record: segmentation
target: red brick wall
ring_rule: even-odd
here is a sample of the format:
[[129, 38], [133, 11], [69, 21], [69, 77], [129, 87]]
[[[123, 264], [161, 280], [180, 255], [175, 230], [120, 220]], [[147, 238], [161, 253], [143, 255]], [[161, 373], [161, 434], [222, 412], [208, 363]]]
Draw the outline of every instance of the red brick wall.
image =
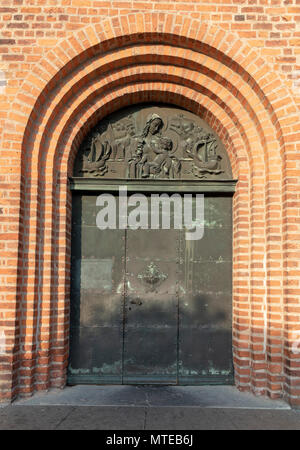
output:
[[300, 234], [299, 229], [300, 133], [299, 116], [300, 94], [300, 0], [263, 0], [120, 2], [76, 0], [0, 0], [0, 43], [0, 246], [1, 252], [0, 281], [0, 398], [4, 400], [65, 384], [69, 330], [70, 228], [71, 197], [67, 185], [67, 177], [72, 171], [72, 163], [82, 137], [101, 117], [128, 104], [157, 100], [182, 106], [202, 116], [219, 134], [227, 148], [238, 185], [234, 199], [233, 322], [235, 375], [237, 388], [275, 397], [284, 397], [294, 405], [300, 405], [300, 285]]

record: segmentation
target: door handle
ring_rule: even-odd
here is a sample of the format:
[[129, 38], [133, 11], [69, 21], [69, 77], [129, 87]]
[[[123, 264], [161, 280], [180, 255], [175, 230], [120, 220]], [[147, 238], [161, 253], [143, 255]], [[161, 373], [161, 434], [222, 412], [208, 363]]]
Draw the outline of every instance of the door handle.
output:
[[138, 306], [142, 305], [142, 302], [139, 300], [131, 300], [130, 302], [131, 304], [140, 305]]

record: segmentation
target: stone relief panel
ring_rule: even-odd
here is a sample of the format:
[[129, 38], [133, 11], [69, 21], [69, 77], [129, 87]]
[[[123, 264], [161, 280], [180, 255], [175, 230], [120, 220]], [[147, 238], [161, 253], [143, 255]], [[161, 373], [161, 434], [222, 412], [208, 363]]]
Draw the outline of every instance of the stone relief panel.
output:
[[195, 179], [201, 180], [216, 179], [232, 179], [230, 163], [225, 149], [219, 138], [207, 124], [199, 117], [187, 111], [170, 106], [146, 104], [148, 105], [138, 105], [121, 110], [105, 118], [86, 137], [80, 148], [75, 161], [74, 176], [83, 177], [118, 179]]

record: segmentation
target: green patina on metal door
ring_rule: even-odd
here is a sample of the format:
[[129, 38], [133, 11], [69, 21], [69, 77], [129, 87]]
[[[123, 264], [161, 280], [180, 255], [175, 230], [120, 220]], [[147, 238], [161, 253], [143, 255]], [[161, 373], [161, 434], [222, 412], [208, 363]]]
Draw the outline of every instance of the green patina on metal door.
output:
[[73, 199], [70, 354], [68, 372], [68, 384], [88, 383], [93, 384], [228, 384], [233, 383], [232, 342], [232, 302], [231, 298], [232, 260], [232, 197], [224, 194], [206, 194], [204, 198], [204, 236], [198, 240], [186, 240], [185, 230], [175, 229], [99, 230], [96, 225], [96, 215], [99, 210], [96, 206], [97, 193], [74, 193]]

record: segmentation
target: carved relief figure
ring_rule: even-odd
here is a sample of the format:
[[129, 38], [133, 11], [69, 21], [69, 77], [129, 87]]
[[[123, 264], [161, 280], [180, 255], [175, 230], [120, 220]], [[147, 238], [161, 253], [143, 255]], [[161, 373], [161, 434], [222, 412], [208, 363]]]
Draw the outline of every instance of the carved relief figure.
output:
[[132, 144], [132, 139], [136, 134], [134, 126], [131, 115], [129, 117], [122, 120], [113, 125], [114, 134], [113, 149], [112, 155], [114, 159], [123, 159], [128, 157], [128, 152], [130, 152], [130, 148]]
[[127, 161], [127, 165], [126, 178], [142, 178], [143, 166], [146, 162], [146, 158], [144, 157], [143, 156], [143, 150], [142, 143], [143, 142], [139, 141], [135, 143], [135, 149], [130, 156]]
[[217, 175], [223, 172], [221, 168], [221, 162], [222, 158], [217, 152], [218, 145], [215, 136], [211, 133], [207, 133], [201, 128], [195, 125], [192, 121], [187, 119], [181, 114], [173, 120], [170, 126], [181, 138], [181, 145], [185, 154], [193, 159], [193, 166], [192, 171], [194, 175], [200, 178], [205, 178], [209, 174]]
[[219, 174], [223, 172], [221, 169], [221, 156], [217, 154], [217, 145], [215, 137], [210, 133], [201, 136], [197, 141], [194, 147], [192, 155], [193, 155], [194, 164], [193, 171], [194, 175], [200, 178], [204, 178], [208, 174]]
[[86, 156], [83, 152], [83, 163], [82, 172], [92, 173], [96, 176], [100, 176], [104, 175], [107, 171], [107, 167], [106, 162], [110, 156], [111, 152], [111, 147], [109, 143], [105, 138], [105, 135], [96, 134], [96, 135], [92, 137], [91, 142], [90, 149], [90, 153]]
[[152, 177], [173, 178], [180, 171], [180, 162], [172, 153], [173, 144], [171, 139], [162, 136], [162, 132], [161, 131], [164, 125], [162, 118], [156, 114], [152, 114], [148, 119], [143, 130], [142, 137], [140, 144], [140, 149], [142, 146], [143, 152], [142, 165], [142, 171], [141, 176], [145, 177], [154, 176]]
[[[215, 178], [230, 168], [226, 154], [220, 151], [218, 138], [205, 124], [202, 120], [189, 113], [174, 113], [174, 109], [168, 108], [168, 117], [164, 107], [155, 107], [154, 111], [147, 118], [146, 122], [142, 121], [141, 109], [126, 115], [122, 112], [121, 117], [117, 114], [110, 119], [106, 119], [98, 125], [83, 143], [77, 159], [76, 171], [88, 177], [99, 177], [114, 178], [114, 173], [117, 178], [138, 179], [146, 178], [171, 179]], [[161, 115], [155, 111], [162, 111]]]
[[190, 157], [192, 152], [192, 149], [195, 143], [195, 138], [200, 132], [201, 134], [202, 129], [196, 126], [192, 121], [187, 119], [181, 114], [178, 116], [176, 116], [171, 120], [170, 129], [176, 132], [180, 137], [180, 146], [182, 149], [184, 155]]
[[177, 173], [179, 172], [180, 168], [180, 161], [171, 154], [173, 146], [172, 140], [168, 138], [161, 138], [161, 148], [154, 150], [157, 155], [154, 159], [150, 164], [150, 173], [157, 174], [168, 177], [174, 178]]

